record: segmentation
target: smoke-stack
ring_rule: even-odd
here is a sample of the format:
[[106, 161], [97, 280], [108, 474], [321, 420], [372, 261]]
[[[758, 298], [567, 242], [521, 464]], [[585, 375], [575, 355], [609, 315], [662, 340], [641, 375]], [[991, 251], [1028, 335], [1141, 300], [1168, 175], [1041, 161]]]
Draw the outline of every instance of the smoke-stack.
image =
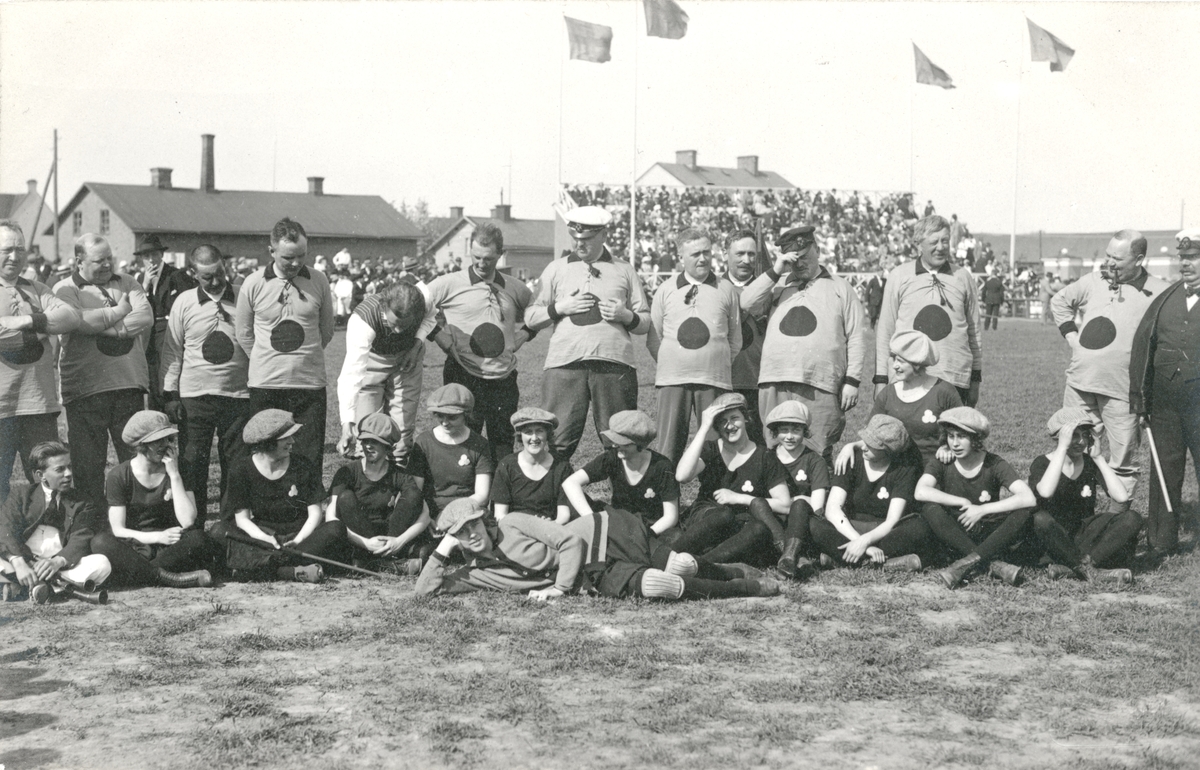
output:
[[200, 176], [200, 190], [207, 193], [215, 192], [214, 143], [214, 134], [202, 134], [202, 154]]

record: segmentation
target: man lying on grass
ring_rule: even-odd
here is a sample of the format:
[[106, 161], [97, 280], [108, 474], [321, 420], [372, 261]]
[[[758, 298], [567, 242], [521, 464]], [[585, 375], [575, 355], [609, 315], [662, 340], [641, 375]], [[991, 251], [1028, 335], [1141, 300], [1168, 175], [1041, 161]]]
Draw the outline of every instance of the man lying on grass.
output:
[[[415, 591], [420, 595], [459, 593], [481, 590], [527, 593], [532, 599], [545, 600], [584, 590], [615, 598], [638, 597], [667, 599], [771, 596], [779, 594], [779, 583], [763, 578], [761, 572], [740, 564], [716, 564], [671, 550], [669, 546], [656, 541], [638, 515], [609, 507], [562, 526], [548, 520], [518, 512], [508, 513], [493, 529], [484, 521], [484, 510], [472, 498], [461, 498], [447, 505], [438, 517], [436, 528], [446, 534], [420, 574]], [[449, 564], [454, 552], [461, 549], [466, 563], [460, 567]]]

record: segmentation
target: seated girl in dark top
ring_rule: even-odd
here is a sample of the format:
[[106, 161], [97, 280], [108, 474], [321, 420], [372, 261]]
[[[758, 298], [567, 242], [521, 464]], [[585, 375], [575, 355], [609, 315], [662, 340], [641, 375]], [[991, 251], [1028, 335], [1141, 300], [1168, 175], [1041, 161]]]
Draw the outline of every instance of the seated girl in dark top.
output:
[[[990, 423], [984, 415], [971, 407], [957, 407], [944, 411], [939, 418], [947, 444], [955, 459], [946, 465], [935, 459], [928, 463], [916, 487], [915, 498], [921, 503], [920, 512], [936, 538], [961, 558], [937, 574], [946, 587], [953, 589], [972, 573], [984, 570], [1014, 586], [1020, 581], [1021, 568], [997, 559], [1022, 537], [1036, 501], [1028, 485], [1005, 460], [985, 450], [983, 443], [990, 432]], [[1007, 490], [1011, 496], [1002, 499], [1001, 490]]]
[[[705, 557], [709, 562], [776, 561], [784, 547], [784, 528], [775, 514], [787, 514], [792, 502], [785, 471], [774, 452], [752, 441], [746, 431], [746, 399], [740, 393], [720, 395], [703, 413], [696, 435], [681, 457], [676, 473], [677, 482], [684, 483], [700, 478], [700, 488], [697, 498], [683, 519], [681, 536], [674, 543], [675, 550]], [[710, 429], [715, 429], [719, 439], [712, 442], [705, 440]]]
[[333, 560], [346, 561], [351, 555], [344, 524], [340, 521], [325, 522], [322, 507], [324, 493], [319, 471], [301, 455], [291, 453], [296, 433], [300, 428], [288, 411], [267, 408], [251, 417], [243, 430], [243, 439], [252, 453], [233, 464], [222, 506], [223, 521], [214, 526], [212, 534], [220, 539], [228, 534], [260, 541], [267, 547], [262, 548], [228, 538], [227, 564], [235, 579], [276, 578], [318, 583], [325, 576], [321, 565], [294, 552], [282, 552], [280, 547]]
[[1100, 452], [1093, 430], [1098, 421], [1087, 411], [1079, 406], [1059, 409], [1049, 420], [1047, 428], [1051, 436], [1057, 436], [1057, 446], [1052, 453], [1035, 458], [1030, 467], [1029, 482], [1037, 497], [1037, 510], [1033, 515], [1033, 528], [1036, 539], [1050, 561], [1048, 572], [1051, 578], [1076, 577], [1083, 580], [1129, 584], [1134, 578], [1129, 568], [1142, 524], [1141, 516], [1132, 511], [1096, 513], [1097, 494], [1103, 487], [1112, 501], [1124, 504], [1129, 498], [1128, 490]]
[[610, 506], [638, 515], [654, 536], [661, 536], [678, 524], [680, 491], [673, 464], [664, 456], [648, 448], [657, 436], [656, 422], [640, 411], [628, 410], [616, 413], [610, 419], [608, 429], [601, 434], [613, 445], [565, 480], [562, 486], [567, 498], [581, 515], [593, 513], [592, 501], [584, 494], [584, 486], [609, 479], [612, 489]]
[[357, 425], [357, 441], [362, 453], [362, 458], [343, 466], [335, 473], [330, 489], [331, 498], [326, 511], [326, 521], [340, 520], [345, 526], [347, 539], [354, 547], [354, 561], [359, 566], [378, 571], [391, 571], [409, 575], [419, 574], [423, 561], [434, 548], [428, 533], [431, 521], [422, 493], [421, 481], [398, 468], [392, 459], [396, 444], [402, 440], [401, 429], [388, 414], [375, 413], [365, 416]]
[[175, 587], [201, 587], [213, 585], [209, 568], [220, 550], [196, 525], [197, 511], [193, 492], [186, 489], [178, 466], [177, 429], [162, 412], [139, 411], [130, 418], [122, 432], [122, 440], [137, 450], [135, 457], [112, 468], [105, 479], [110, 531], [102, 531], [91, 540], [92, 552], [106, 556], [112, 566], [112, 583], [137, 586], [160, 584]]
[[572, 472], [569, 463], [554, 457], [550, 452], [553, 432], [558, 426], [558, 417], [547, 411], [532, 407], [519, 410], [509, 419], [521, 442], [521, 448], [517, 453], [507, 455], [497, 465], [491, 488], [495, 519], [499, 521], [510, 512], [520, 512], [564, 524], [570, 520], [570, 508], [562, 491], [564, 479]]
[[828, 469], [824, 458], [805, 443], [810, 416], [807, 406], [797, 401], [785, 401], [776, 406], [767, 416], [766, 427], [778, 441], [774, 452], [785, 469], [792, 502], [786, 520], [785, 543], [782, 555], [775, 568], [789, 578], [802, 578], [811, 575], [815, 570], [808, 551], [811, 543], [808, 537], [810, 517], [823, 510], [830, 485]]
[[925, 548], [929, 537], [929, 528], [916, 512], [909, 511], [920, 470], [914, 454], [909, 452], [910, 443], [906, 429], [898, 419], [885, 415], [875, 415], [859, 433], [865, 448], [854, 450], [855, 462], [844, 474], [835, 474], [823, 518], [812, 517], [809, 534], [832, 564], [858, 565], [865, 560], [894, 569], [918, 571], [922, 565], [918, 554]]
[[470, 496], [480, 508], [488, 505], [495, 464], [490, 443], [467, 425], [467, 414], [473, 411], [475, 399], [469, 390], [461, 384], [451, 383], [437, 389], [427, 398], [427, 407], [436, 420], [436, 425], [420, 434], [415, 441], [414, 455], [409, 462], [410, 473], [424, 475], [424, 491], [431, 517], [435, 518], [440, 510], [451, 501]]

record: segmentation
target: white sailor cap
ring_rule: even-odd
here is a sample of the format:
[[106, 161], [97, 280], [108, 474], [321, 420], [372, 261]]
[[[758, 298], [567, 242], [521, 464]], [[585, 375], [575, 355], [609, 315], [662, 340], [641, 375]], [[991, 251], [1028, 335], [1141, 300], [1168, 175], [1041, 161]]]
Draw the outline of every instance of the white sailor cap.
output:
[[1189, 228], [1182, 230], [1176, 234], [1176, 244], [1178, 253], [1182, 256], [1200, 254], [1200, 228]]
[[566, 213], [565, 219], [569, 225], [585, 229], [596, 229], [606, 227], [612, 222], [612, 214], [601, 206], [583, 206], [571, 210]]

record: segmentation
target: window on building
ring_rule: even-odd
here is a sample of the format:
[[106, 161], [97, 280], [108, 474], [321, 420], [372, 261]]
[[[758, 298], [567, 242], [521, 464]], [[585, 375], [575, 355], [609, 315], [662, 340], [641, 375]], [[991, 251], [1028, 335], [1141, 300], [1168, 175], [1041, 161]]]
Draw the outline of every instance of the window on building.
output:
[[100, 226], [99, 233], [106, 236], [109, 232], [110, 220], [110, 211], [106, 209], [102, 209], [100, 212]]
[[78, 211], [73, 213], [72, 221], [73, 223], [73, 234], [77, 236], [81, 234], [82, 230], [82, 223], [83, 217], [82, 212]]

